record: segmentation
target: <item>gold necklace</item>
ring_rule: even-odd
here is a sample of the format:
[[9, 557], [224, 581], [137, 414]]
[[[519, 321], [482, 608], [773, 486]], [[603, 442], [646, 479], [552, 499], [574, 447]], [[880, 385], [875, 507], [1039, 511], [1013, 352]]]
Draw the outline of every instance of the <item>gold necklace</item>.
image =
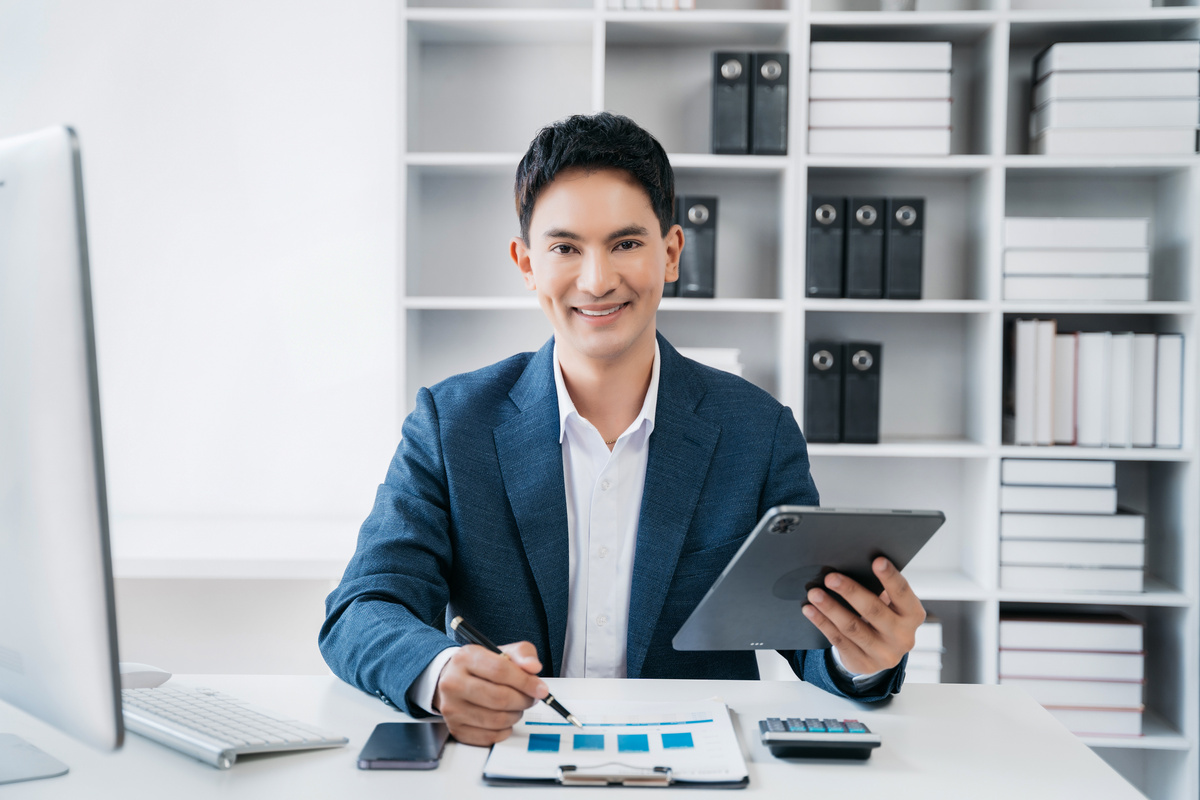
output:
[[614, 444], [617, 440], [618, 439], [614, 439], [612, 440], [605, 440], [605, 444], [610, 446]]

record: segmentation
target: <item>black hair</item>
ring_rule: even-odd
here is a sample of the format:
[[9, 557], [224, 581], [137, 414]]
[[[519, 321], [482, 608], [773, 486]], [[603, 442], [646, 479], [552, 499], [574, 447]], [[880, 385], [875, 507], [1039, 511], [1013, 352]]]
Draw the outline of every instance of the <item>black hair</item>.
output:
[[587, 170], [616, 169], [625, 171], [640, 183], [660, 224], [661, 234], [665, 237], [674, 221], [674, 175], [665, 150], [653, 136], [627, 117], [607, 112], [591, 115], [574, 115], [546, 126], [537, 133], [517, 168], [514, 191], [516, 210], [520, 221], [521, 239], [529, 245], [529, 228], [534, 206], [540, 193], [561, 172], [573, 167]]

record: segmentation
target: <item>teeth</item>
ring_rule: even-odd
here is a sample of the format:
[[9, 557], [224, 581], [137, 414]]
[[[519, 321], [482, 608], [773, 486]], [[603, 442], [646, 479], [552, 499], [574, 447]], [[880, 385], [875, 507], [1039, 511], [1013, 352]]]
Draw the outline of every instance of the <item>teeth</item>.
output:
[[578, 309], [581, 313], [587, 316], [596, 317], [606, 316], [616, 312], [623, 307], [624, 303], [605, 311], [591, 311], [583, 309]]

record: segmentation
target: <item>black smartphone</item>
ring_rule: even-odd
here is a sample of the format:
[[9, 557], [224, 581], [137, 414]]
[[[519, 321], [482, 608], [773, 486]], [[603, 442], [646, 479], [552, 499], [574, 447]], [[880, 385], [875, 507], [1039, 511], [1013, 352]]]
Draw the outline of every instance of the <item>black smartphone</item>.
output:
[[377, 725], [359, 755], [358, 769], [435, 769], [450, 732], [443, 722], [414, 723], [381, 723]]

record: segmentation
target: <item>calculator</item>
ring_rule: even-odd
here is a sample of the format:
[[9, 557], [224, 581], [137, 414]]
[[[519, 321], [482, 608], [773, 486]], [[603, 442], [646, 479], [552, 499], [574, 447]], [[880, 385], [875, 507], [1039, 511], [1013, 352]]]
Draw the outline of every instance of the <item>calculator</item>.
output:
[[864, 760], [870, 757], [872, 750], [880, 746], [881, 742], [879, 735], [872, 732], [862, 723], [856, 720], [819, 719], [815, 718], [769, 718], [759, 721], [761, 741], [777, 757], [831, 758]]

